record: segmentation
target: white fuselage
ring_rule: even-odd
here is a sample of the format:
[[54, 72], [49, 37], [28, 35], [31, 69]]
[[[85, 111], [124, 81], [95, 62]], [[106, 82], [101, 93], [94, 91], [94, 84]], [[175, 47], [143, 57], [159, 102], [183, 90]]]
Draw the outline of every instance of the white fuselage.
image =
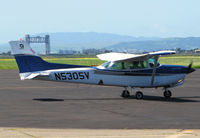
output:
[[[65, 69], [49, 70], [44, 72], [50, 75], [46, 78], [45, 79], [53, 81], [57, 81], [70, 82], [77, 83], [94, 84], [107, 85], [118, 86], [127, 87], [156, 87], [171, 86], [176, 85], [184, 80], [185, 76], [185, 74], [174, 74], [162, 75], [156, 76], [154, 82], [153, 86], [151, 84], [151, 82], [152, 76], [136, 76], [119, 74], [115, 74], [108, 72], [102, 72], [97, 70], [93, 68], [75, 68], [71, 69]], [[42, 79], [42, 77], [39, 78]]]

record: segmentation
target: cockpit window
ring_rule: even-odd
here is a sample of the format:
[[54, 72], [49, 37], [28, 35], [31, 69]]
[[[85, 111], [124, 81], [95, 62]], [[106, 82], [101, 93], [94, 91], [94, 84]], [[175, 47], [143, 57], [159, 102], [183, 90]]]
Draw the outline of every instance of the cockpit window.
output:
[[[154, 67], [155, 59], [152, 58], [151, 57], [148, 61], [151, 68], [153, 68]], [[160, 64], [161, 63], [157, 62], [157, 66], [160, 66]]]
[[134, 61], [129, 63], [130, 69], [143, 69], [148, 67], [147, 62], [145, 61]]

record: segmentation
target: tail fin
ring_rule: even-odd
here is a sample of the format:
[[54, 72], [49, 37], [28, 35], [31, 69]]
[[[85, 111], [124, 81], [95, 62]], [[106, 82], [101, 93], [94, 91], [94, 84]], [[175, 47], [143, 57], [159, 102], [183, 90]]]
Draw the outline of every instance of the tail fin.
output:
[[16, 60], [19, 70], [20, 73], [28, 73], [32, 72], [48, 70], [55, 69], [73, 68], [83, 67], [87, 67], [85, 66], [78, 65], [62, 64], [50, 63], [45, 61], [35, 53], [28, 43], [25, 41], [10, 41], [9, 43], [11, 47], [12, 51], [12, 53], [14, 56]]

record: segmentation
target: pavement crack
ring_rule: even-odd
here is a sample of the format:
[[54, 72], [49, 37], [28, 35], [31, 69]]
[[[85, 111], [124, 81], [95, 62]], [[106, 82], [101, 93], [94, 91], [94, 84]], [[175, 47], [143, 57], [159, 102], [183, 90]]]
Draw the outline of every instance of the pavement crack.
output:
[[132, 118], [137, 116], [135, 116], [129, 114], [116, 112], [115, 111], [103, 110], [101, 111], [109, 112], [110, 113], [119, 115], [128, 117]]

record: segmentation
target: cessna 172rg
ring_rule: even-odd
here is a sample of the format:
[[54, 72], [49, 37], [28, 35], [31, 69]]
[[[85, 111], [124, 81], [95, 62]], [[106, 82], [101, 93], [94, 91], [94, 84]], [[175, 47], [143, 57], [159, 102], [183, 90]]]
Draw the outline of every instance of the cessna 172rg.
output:
[[[12, 53], [15, 57], [19, 69], [19, 73], [21, 80], [32, 79], [42, 80], [57, 81], [79, 83], [114, 86], [118, 86], [126, 88], [125, 89], [120, 96], [126, 98], [130, 96], [130, 94], [127, 88], [137, 88], [135, 87], [144, 88], [151, 88], [164, 87], [164, 97], [170, 98], [172, 94], [169, 88], [179, 86], [183, 84], [186, 74], [196, 71], [192, 67], [192, 62], [188, 67], [184, 66], [176, 65], [163, 65], [159, 64], [158, 60], [159, 56], [173, 54], [175, 54], [175, 51], [163, 51], [153, 52], [145, 54], [141, 54], [137, 55], [136, 54], [116, 53], [108, 53], [97, 55], [99, 59], [107, 61], [107, 62], [99, 66], [94, 67], [78, 65], [64, 64], [50, 63], [45, 61], [34, 52], [30, 46], [26, 41], [20, 40], [22, 41], [10, 41]], [[143, 94], [141, 91], [137, 91], [135, 95], [136, 99], [143, 99]]]

